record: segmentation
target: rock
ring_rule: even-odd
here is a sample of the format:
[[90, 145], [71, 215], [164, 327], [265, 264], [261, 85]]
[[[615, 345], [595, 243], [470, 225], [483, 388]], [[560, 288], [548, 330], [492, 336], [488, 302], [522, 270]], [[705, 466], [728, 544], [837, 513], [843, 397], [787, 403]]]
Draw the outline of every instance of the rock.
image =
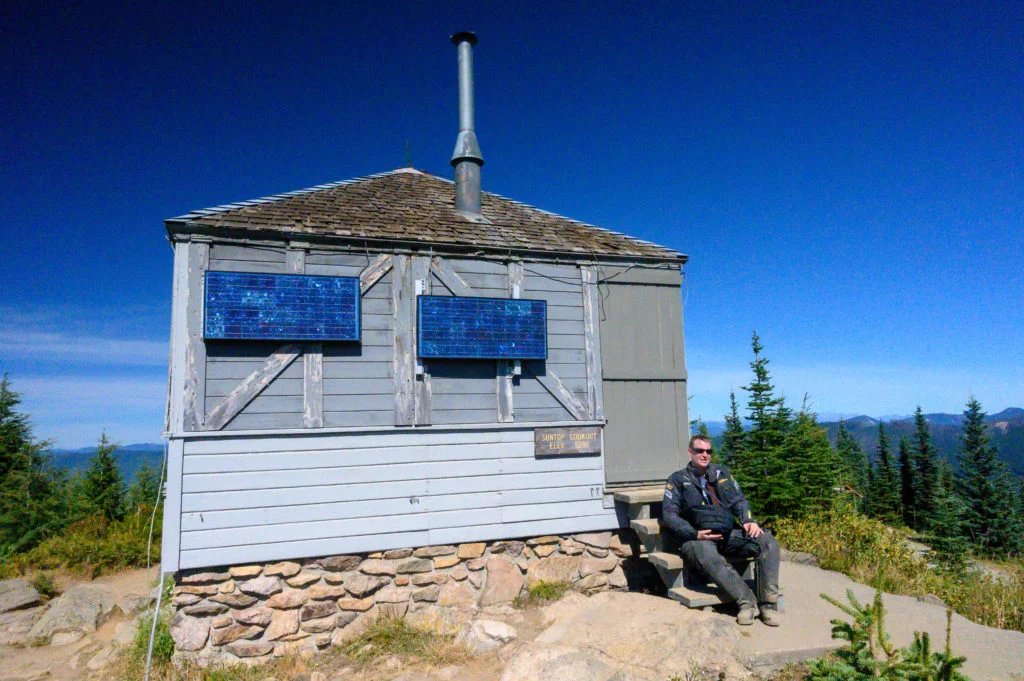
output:
[[232, 608], [246, 608], [256, 603], [258, 599], [252, 596], [236, 593], [218, 594], [210, 598], [212, 601], [226, 605]]
[[527, 540], [526, 544], [531, 547], [535, 547], [538, 545], [543, 545], [556, 544], [560, 541], [558, 536], [541, 536], [543, 537], [538, 537]]
[[261, 641], [235, 641], [223, 647], [225, 651], [239, 658], [247, 658], [260, 657], [268, 654], [275, 648], [272, 643]]
[[394, 560], [406, 558], [413, 555], [413, 549], [409, 548], [405, 548], [401, 549], [395, 549], [383, 552], [383, 558], [386, 560]]
[[320, 558], [315, 562], [325, 570], [333, 572], [341, 572], [353, 570], [357, 568], [362, 560], [359, 556], [349, 555], [344, 555], [340, 556], [335, 556]]
[[185, 574], [178, 579], [180, 584], [196, 584], [219, 583], [230, 579], [232, 575], [228, 571], [221, 572], [206, 571], [202, 572], [196, 572], [189, 574]]
[[458, 546], [457, 555], [460, 559], [469, 559], [478, 558], [482, 556], [486, 549], [486, 544], [481, 542], [482, 543], [472, 543], [462, 544]]
[[382, 603], [378, 604], [378, 608], [380, 616], [390, 618], [399, 619], [405, 617], [409, 608], [409, 604], [408, 600], [403, 602], [395, 603]]
[[609, 549], [601, 549], [593, 547], [587, 547], [586, 552], [591, 555], [599, 558], [603, 558], [609, 555], [610, 551]]
[[283, 590], [283, 584], [281, 579], [276, 576], [264, 576], [238, 583], [238, 589], [244, 593], [266, 598]]
[[232, 614], [234, 620], [242, 624], [264, 627], [269, 624], [273, 616], [273, 611], [267, 608], [261, 606], [245, 610], [238, 611]]
[[263, 627], [253, 626], [247, 626], [235, 623], [223, 628], [213, 628], [210, 635], [210, 640], [213, 645], [224, 645], [240, 639], [252, 639], [258, 637], [263, 631]]
[[938, 607], [946, 608], [947, 606], [945, 602], [937, 596], [929, 593], [922, 596], [918, 596], [916, 597], [918, 601], [933, 605], [940, 606]]
[[136, 594], [125, 594], [123, 598], [118, 601], [118, 609], [128, 618], [134, 618], [135, 615], [147, 609], [158, 600], [152, 596], [140, 596]]
[[274, 613], [271, 623], [266, 629], [265, 640], [273, 641], [297, 632], [299, 628], [299, 612], [296, 610], [279, 610]]
[[185, 608], [182, 611], [187, 615], [199, 617], [204, 617], [214, 615], [218, 615], [227, 611], [227, 606], [219, 603], [207, 601], [203, 601], [199, 603]]
[[559, 555], [544, 558], [533, 563], [529, 566], [526, 577], [527, 586], [538, 582], [563, 582], [571, 584], [576, 581], [579, 577], [581, 559], [577, 556], [563, 556]]
[[538, 558], [543, 558], [548, 556], [555, 552], [557, 548], [556, 546], [548, 544], [533, 547], [533, 551]]
[[339, 629], [345, 627], [359, 617], [359, 612], [353, 611], [341, 611], [335, 617], [335, 628]]
[[429, 573], [425, 574], [419, 574], [412, 576], [411, 581], [414, 586], [424, 586], [434, 584], [442, 584], [447, 581], [448, 575], [441, 573]]
[[484, 652], [496, 648], [517, 638], [519, 634], [515, 628], [505, 623], [493, 620], [479, 619], [472, 623], [465, 638], [468, 644], [477, 652]]
[[367, 575], [390, 576], [394, 576], [396, 572], [395, 565], [389, 562], [373, 559], [375, 560], [367, 560], [362, 563], [359, 568], [359, 572]]
[[618, 566], [618, 559], [612, 555], [608, 555], [603, 558], [595, 558], [588, 556], [583, 558], [580, 563], [580, 574], [584, 577], [597, 573], [609, 572]]
[[563, 554], [571, 556], [579, 555], [584, 552], [585, 548], [582, 544], [571, 539], [561, 540], [559, 546], [560, 550]]
[[628, 581], [621, 566], [616, 566], [608, 576], [608, 585], [613, 588], [620, 589], [626, 589], [628, 586]]
[[266, 600], [265, 605], [270, 608], [282, 610], [296, 608], [304, 604], [309, 600], [309, 595], [305, 590], [292, 589], [278, 593]]
[[465, 580], [469, 575], [468, 571], [465, 566], [460, 565], [450, 572], [450, 578], [459, 581]]
[[476, 572], [470, 572], [468, 575], [468, 581], [471, 586], [475, 589], [479, 589], [483, 584], [485, 576], [485, 572], [481, 571]]
[[391, 586], [377, 592], [374, 597], [375, 603], [400, 603], [408, 601], [410, 597], [410, 592]]
[[27, 581], [23, 579], [12, 579], [0, 581], [0, 614], [31, 607], [42, 603], [42, 598], [36, 589]]
[[520, 555], [525, 547], [525, 542], [519, 541], [500, 541], [493, 544], [491, 548], [491, 553], [499, 553], [503, 552], [512, 557], [515, 557]]
[[440, 607], [470, 607], [474, 605], [475, 599], [475, 594], [472, 588], [464, 582], [457, 582], [453, 580], [448, 582], [441, 588], [437, 602]]
[[324, 581], [329, 584], [334, 585], [339, 585], [343, 584], [348, 575], [337, 573], [326, 573], [324, 576]]
[[511, 601], [518, 596], [522, 589], [524, 582], [523, 577], [517, 567], [506, 559], [499, 556], [491, 556], [487, 561], [487, 576], [485, 585], [478, 602], [482, 606]]
[[545, 681], [549, 679], [560, 679], [576, 681], [610, 681], [616, 668], [601, 659], [597, 659], [598, 652], [589, 653], [574, 647], [536, 644], [532, 643], [523, 646], [511, 657], [499, 681]]
[[441, 587], [437, 585], [433, 585], [422, 589], [417, 590], [412, 593], [412, 600], [418, 602], [436, 602], [439, 597]]
[[0, 644], [23, 646], [28, 643], [28, 634], [46, 609], [43, 605], [32, 608], [11, 611], [0, 615]]
[[361, 574], [357, 574], [346, 582], [344, 588], [350, 594], [355, 597], [362, 598], [372, 594], [390, 582], [388, 579], [383, 577], [378, 577]]
[[413, 557], [404, 560], [398, 563], [396, 569], [399, 574], [425, 573], [430, 572], [433, 568], [433, 562], [428, 558]]
[[609, 549], [611, 541], [611, 532], [601, 532], [599, 533], [585, 533], [572, 536], [576, 541], [585, 545], [602, 549]]
[[171, 604], [177, 607], [182, 607], [192, 605], [201, 601], [202, 597], [198, 595], [190, 594], [180, 594], [172, 597]]
[[214, 617], [211, 621], [212, 627], [215, 629], [226, 627], [232, 624], [234, 621], [231, 616], [225, 615]]
[[91, 671], [98, 671], [108, 666], [117, 656], [117, 650], [112, 646], [106, 646], [90, 658], [86, 666]]
[[210, 624], [209, 620], [190, 618], [179, 612], [172, 617], [169, 624], [169, 631], [175, 644], [176, 649], [183, 651], [195, 651], [204, 648], [210, 632]]
[[34, 645], [42, 645], [46, 644], [61, 645], [74, 642], [80, 639], [87, 633], [93, 632], [108, 619], [115, 609], [116, 605], [110, 590], [104, 587], [83, 584], [73, 587], [51, 603], [49, 609], [36, 621], [28, 635], [29, 642]]
[[228, 580], [221, 583], [218, 588], [219, 592], [223, 594], [230, 593], [234, 593], [236, 586], [234, 580]]
[[306, 572], [301, 572], [296, 575], [285, 580], [289, 586], [297, 588], [303, 588], [320, 580], [322, 575], [316, 573]]
[[[325, 634], [316, 637], [314, 640], [314, 645], [319, 649], [323, 649], [329, 646], [331, 643], [332, 638], [330, 634]], [[321, 672], [313, 672], [313, 674], [321, 674], [319, 681], [324, 680]], [[314, 676], [311, 674], [311, 681], [314, 681]]]
[[818, 559], [812, 554], [804, 552], [795, 552], [784, 549], [781, 549], [781, 560], [789, 562], [817, 567], [819, 563]]
[[312, 601], [303, 606], [300, 611], [300, 620], [304, 621], [314, 619], [324, 618], [337, 612], [338, 608], [336, 601], [332, 600], [322, 601]]
[[314, 619], [303, 619], [300, 626], [302, 631], [315, 634], [325, 633], [331, 631], [335, 628], [336, 615], [331, 615], [326, 617]]
[[340, 586], [335, 586], [319, 584], [306, 590], [310, 600], [321, 600], [330, 599], [335, 600], [345, 595], [345, 590]]
[[397, 576], [393, 582], [395, 586], [408, 586], [410, 582], [410, 578], [407, 576]]
[[350, 611], [366, 611], [373, 607], [374, 603], [374, 599], [372, 597], [362, 598], [363, 599], [353, 598], [342, 598], [338, 600], [338, 605], [341, 610]]
[[624, 544], [618, 534], [613, 534], [610, 539], [609, 548], [616, 556], [622, 558], [631, 556], [633, 552], [631, 547], [628, 543]]
[[451, 545], [441, 545], [439, 546], [429, 546], [416, 549], [413, 554], [414, 556], [424, 558], [430, 558], [440, 556], [446, 556], [455, 554], [457, 550], [455, 546]]
[[262, 571], [262, 566], [258, 565], [250, 565], [248, 566], [243, 566], [231, 567], [228, 571], [230, 576], [237, 579], [250, 579], [259, 576]]
[[219, 587], [215, 584], [209, 585], [183, 585], [174, 587], [173, 592], [175, 596], [184, 594], [204, 596], [208, 596], [213, 595], [219, 592]]
[[457, 556], [453, 555], [451, 556], [446, 556], [434, 558], [434, 569], [444, 569], [459, 564], [460, 560]]
[[285, 561], [265, 566], [263, 572], [264, 576], [274, 576], [291, 577], [295, 575], [300, 571], [301, 567], [298, 563]]
[[481, 558], [476, 558], [466, 562], [467, 569], [471, 571], [478, 571], [484, 569], [485, 565], [485, 561]]
[[602, 573], [595, 573], [588, 576], [584, 577], [574, 584], [574, 588], [582, 592], [588, 592], [600, 589], [608, 584], [608, 578], [606, 574]]

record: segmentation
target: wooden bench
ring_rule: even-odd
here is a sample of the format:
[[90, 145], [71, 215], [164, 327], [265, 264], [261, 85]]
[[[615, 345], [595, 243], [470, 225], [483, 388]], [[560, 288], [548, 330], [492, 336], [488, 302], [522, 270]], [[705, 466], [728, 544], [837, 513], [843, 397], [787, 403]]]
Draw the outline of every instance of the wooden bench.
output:
[[[730, 602], [734, 600], [716, 585], [708, 581], [698, 570], [689, 568], [680, 556], [664, 551], [660, 523], [660, 507], [664, 492], [664, 485], [617, 490], [614, 494], [615, 501], [624, 505], [632, 528], [636, 533], [646, 553], [641, 555], [655, 567], [668, 589], [668, 596], [690, 608], [706, 607]], [[755, 591], [753, 561], [749, 559], [733, 563]]]

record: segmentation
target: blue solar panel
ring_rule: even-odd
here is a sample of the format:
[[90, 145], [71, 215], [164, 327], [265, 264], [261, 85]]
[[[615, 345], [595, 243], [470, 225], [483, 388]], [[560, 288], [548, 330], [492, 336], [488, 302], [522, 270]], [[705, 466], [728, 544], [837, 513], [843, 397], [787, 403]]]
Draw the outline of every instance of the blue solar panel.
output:
[[546, 326], [546, 301], [536, 300], [468, 297], [418, 296], [417, 352], [420, 358], [537, 359], [547, 359]]
[[360, 341], [360, 279], [353, 277], [341, 277], [220, 272], [208, 271], [206, 275], [204, 338], [209, 339], [315, 340]]

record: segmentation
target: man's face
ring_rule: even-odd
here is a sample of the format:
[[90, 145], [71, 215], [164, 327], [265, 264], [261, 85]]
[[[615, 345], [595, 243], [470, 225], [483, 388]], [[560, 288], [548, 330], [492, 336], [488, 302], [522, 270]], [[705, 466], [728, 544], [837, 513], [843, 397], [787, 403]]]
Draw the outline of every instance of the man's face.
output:
[[688, 450], [692, 463], [698, 468], [702, 470], [706, 468], [709, 464], [711, 459], [712, 445], [709, 440], [700, 439], [696, 439]]

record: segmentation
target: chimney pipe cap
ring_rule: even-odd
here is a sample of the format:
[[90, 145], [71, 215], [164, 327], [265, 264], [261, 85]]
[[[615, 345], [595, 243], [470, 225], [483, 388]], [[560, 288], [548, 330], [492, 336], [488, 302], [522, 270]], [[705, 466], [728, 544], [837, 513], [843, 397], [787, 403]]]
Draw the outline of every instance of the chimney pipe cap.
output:
[[455, 32], [451, 37], [451, 42], [456, 46], [465, 41], [469, 42], [471, 46], [476, 46], [478, 42], [476, 34], [470, 31]]

